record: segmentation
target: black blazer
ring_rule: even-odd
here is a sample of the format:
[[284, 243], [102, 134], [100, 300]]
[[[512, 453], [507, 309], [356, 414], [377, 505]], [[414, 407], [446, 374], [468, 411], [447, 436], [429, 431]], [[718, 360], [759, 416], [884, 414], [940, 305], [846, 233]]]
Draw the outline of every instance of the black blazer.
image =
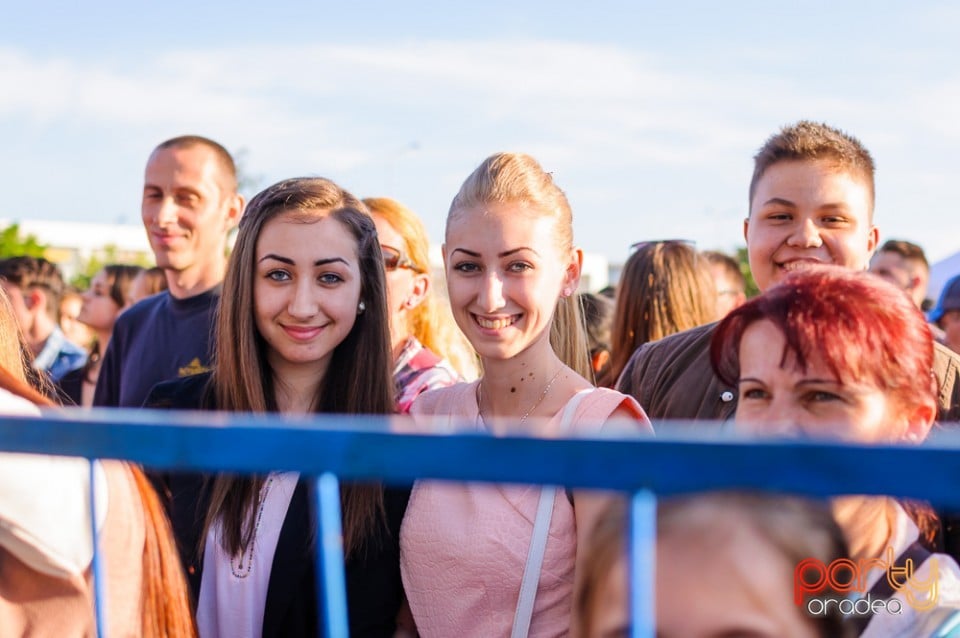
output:
[[[315, 543], [316, 531], [313, 515], [313, 482], [300, 480], [296, 487], [282, 526], [272, 566], [264, 614], [263, 637], [318, 636], [318, 621]], [[351, 636], [376, 638], [393, 636], [395, 621], [403, 596], [399, 564], [399, 532], [410, 489], [384, 489], [386, 523], [362, 550], [348, 560], [345, 566], [348, 612]], [[174, 473], [148, 473], [165, 502], [187, 575], [194, 601], [198, 599], [202, 575], [202, 561], [199, 554], [205, 514], [209, 504], [213, 475]], [[145, 407], [173, 409], [215, 409], [209, 385], [209, 373], [157, 384], [144, 403]]]

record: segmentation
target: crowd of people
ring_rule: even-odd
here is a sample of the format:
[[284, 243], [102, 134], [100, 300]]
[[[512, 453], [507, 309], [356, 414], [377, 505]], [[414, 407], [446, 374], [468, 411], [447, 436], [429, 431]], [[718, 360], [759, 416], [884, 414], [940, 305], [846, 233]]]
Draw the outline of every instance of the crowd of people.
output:
[[[230, 152], [208, 137], [182, 136], [158, 144], [146, 162], [141, 215], [158, 267], [107, 264], [82, 293], [68, 291], [57, 266], [39, 257], [0, 259], [0, 412], [38, 417], [42, 410], [122, 407], [287, 414], [401, 414], [412, 431], [446, 431], [452, 422], [478, 433], [542, 437], [652, 434], [678, 420], [759, 436], [807, 437], [914, 445], [960, 418], [960, 275], [948, 283], [935, 305], [926, 298], [930, 267], [917, 244], [881, 238], [874, 220], [874, 165], [869, 152], [857, 138], [825, 124], [801, 121], [772, 134], [756, 154], [744, 230], [749, 266], [680, 238], [635, 243], [614, 290], [579, 291], [582, 259], [566, 194], [533, 156], [499, 152], [482, 161], [451, 199], [443, 241], [443, 280], [432, 273], [427, 233], [414, 212], [387, 196], [360, 198], [321, 176], [284, 179], [244, 201]], [[251, 476], [158, 472], [128, 464], [4, 453], [0, 469], [0, 624], [4, 635], [88, 635], [94, 632], [92, 527], [100, 529], [108, 630], [117, 636], [316, 636], [319, 627], [310, 482], [290, 471]], [[550, 487], [421, 481], [405, 488], [366, 482], [341, 486], [348, 617], [353, 636], [626, 636], [631, 628], [624, 503], [617, 494]], [[960, 626], [960, 532], [955, 515], [922, 502], [852, 495], [823, 500], [733, 491], [666, 499], [659, 505], [655, 587], [657, 636], [936, 636]], [[91, 494], [100, 517], [90, 525]], [[748, 274], [760, 293], [748, 299]]]

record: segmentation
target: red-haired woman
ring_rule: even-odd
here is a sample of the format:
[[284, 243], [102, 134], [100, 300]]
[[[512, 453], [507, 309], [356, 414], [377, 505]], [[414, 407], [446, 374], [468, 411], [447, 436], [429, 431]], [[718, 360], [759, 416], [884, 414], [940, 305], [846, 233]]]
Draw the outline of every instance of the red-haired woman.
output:
[[[712, 361], [719, 378], [738, 386], [740, 395], [735, 420], [739, 430], [759, 434], [832, 438], [869, 443], [919, 442], [927, 437], [936, 416], [936, 384], [932, 373], [934, 340], [923, 317], [903, 292], [869, 273], [832, 268], [820, 268], [790, 276], [784, 282], [731, 312], [719, 325], [712, 340]], [[873, 568], [867, 579], [868, 591], [860, 592], [874, 600], [885, 598], [888, 612], [862, 618], [869, 621], [863, 636], [928, 635], [960, 606], [960, 569], [950, 556], [930, 553], [920, 545], [921, 531], [897, 500], [885, 497], [845, 496], [832, 499], [833, 514], [846, 533], [853, 559], [883, 561], [893, 555], [898, 565], [912, 557], [915, 568], [912, 578], [901, 588], [885, 588], [884, 571]]]

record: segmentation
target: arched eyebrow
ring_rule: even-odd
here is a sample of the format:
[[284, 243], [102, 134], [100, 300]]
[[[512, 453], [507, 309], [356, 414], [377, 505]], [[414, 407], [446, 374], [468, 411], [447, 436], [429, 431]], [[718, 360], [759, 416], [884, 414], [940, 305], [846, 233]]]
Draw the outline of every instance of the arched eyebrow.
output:
[[[275, 260], [288, 265], [295, 265], [295, 261], [289, 258], [270, 253], [270, 254], [265, 255], [257, 262], [260, 263], [269, 259]], [[322, 266], [331, 263], [341, 263], [349, 267], [349, 263], [344, 259], [340, 257], [332, 257], [334, 258], [329, 258], [317, 260], [312, 264], [315, 266]]]
[[[522, 251], [529, 251], [539, 256], [539, 252], [529, 247], [524, 246], [502, 252], [498, 254], [498, 258], [507, 257]], [[480, 253], [461, 248], [457, 248], [453, 250], [451, 254], [461, 252], [471, 257], [476, 258], [482, 257]]]

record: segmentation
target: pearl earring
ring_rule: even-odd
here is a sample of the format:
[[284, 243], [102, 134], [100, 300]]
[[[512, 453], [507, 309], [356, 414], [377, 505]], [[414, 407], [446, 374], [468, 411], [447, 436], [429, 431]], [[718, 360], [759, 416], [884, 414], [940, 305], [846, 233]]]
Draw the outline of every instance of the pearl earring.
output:
[[357, 314], [362, 314], [365, 310], [365, 303], [361, 300], [358, 305], [358, 309]]

